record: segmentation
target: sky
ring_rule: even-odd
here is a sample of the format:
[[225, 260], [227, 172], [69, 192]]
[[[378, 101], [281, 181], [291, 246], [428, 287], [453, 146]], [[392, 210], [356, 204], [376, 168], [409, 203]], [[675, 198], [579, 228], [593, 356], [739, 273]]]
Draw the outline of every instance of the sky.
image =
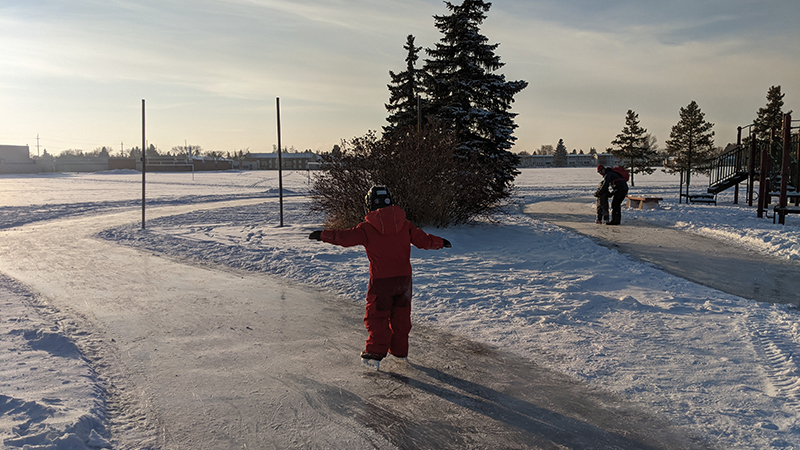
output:
[[[32, 155], [75, 149], [90, 151], [106, 145], [116, 152], [142, 144], [142, 99], [145, 103], [146, 140], [163, 151], [188, 144], [207, 150], [269, 152], [277, 142], [276, 99], [280, 99], [281, 145], [299, 150], [329, 151], [334, 145], [385, 125], [389, 71], [404, 71], [406, 35], [414, 34], [417, 45], [430, 49], [441, 37], [432, 17], [448, 13], [445, 2], [435, 0], [81, 0], [0, 0], [0, 145], [29, 145]], [[508, 0], [494, 2], [480, 31], [493, 43], [500, 43], [497, 53], [505, 65], [499, 71], [509, 80], [526, 80], [530, 85], [516, 97], [511, 112], [518, 113], [515, 152], [535, 150], [563, 139], [568, 149], [606, 149], [624, 126], [628, 108], [638, 113], [641, 126], [656, 137], [662, 150], [681, 109], [694, 100], [714, 127], [719, 147], [736, 140], [736, 127], [749, 125], [765, 104], [768, 87], [779, 84], [785, 94], [784, 111], [800, 110], [800, 12], [794, 0], [606, 1]]]

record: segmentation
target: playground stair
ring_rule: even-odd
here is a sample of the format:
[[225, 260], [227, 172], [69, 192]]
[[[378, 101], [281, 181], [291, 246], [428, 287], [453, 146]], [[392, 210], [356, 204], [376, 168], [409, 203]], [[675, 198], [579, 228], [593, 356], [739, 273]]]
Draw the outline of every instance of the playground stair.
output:
[[712, 161], [709, 185], [707, 192], [715, 195], [748, 179], [749, 174], [748, 167], [748, 161], [749, 155], [747, 147], [743, 145], [736, 145], [721, 155], [714, 161]]
[[749, 175], [747, 171], [742, 172], [737, 172], [733, 174], [722, 180], [717, 181], [716, 183], [712, 184], [708, 187], [707, 192], [711, 194], [717, 194], [734, 186], [739, 183], [746, 181]]

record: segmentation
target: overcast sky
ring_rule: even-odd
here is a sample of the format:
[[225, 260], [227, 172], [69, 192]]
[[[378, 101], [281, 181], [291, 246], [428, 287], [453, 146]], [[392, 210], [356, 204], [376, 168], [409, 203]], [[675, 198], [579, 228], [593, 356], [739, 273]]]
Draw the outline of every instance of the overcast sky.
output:
[[[0, 0], [0, 144], [29, 145], [35, 156], [37, 133], [41, 150], [56, 153], [66, 149], [126, 148], [141, 145], [141, 101], [145, 98], [147, 140], [164, 152], [185, 143], [219, 151], [270, 151], [277, 142], [275, 98], [281, 97], [282, 145], [328, 152], [335, 143], [385, 126], [388, 72], [404, 70], [406, 35], [415, 34], [419, 46], [432, 47], [441, 37], [431, 16], [448, 13], [443, 1], [433, 0]], [[695, 100], [714, 127], [717, 146], [736, 140], [736, 126], [751, 124], [771, 85], [781, 85], [786, 97], [784, 111], [795, 110], [800, 120], [800, 5], [794, 0], [495, 0], [482, 29], [506, 65], [499, 71], [509, 80], [527, 80], [530, 86], [517, 96], [512, 111], [518, 113], [515, 151], [532, 151], [563, 138], [568, 149], [605, 149], [622, 129], [627, 109], [637, 111], [643, 127], [656, 136], [661, 149], [682, 108]]]

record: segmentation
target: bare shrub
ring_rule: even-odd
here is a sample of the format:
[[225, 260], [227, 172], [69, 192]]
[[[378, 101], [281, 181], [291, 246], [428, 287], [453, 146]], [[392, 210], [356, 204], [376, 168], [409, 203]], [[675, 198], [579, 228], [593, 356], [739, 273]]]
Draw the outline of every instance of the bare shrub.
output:
[[436, 123], [430, 123], [418, 132], [415, 128], [389, 134], [379, 139], [374, 132], [342, 143], [340, 153], [323, 156], [323, 169], [317, 173], [311, 191], [312, 211], [324, 212], [326, 227], [339, 229], [351, 227], [362, 221], [366, 212], [364, 196], [372, 185], [387, 185], [396, 203], [405, 210], [407, 217], [417, 225], [441, 227], [464, 223], [478, 216], [491, 214], [498, 205], [490, 201], [492, 186], [487, 186], [478, 161], [462, 156], [457, 156], [458, 141], [453, 133], [445, 130]]
[[311, 211], [322, 212], [325, 218], [325, 228], [344, 229], [349, 228], [359, 223], [365, 215], [364, 196], [372, 185], [379, 184], [375, 180], [375, 172], [372, 155], [373, 150], [379, 140], [373, 131], [364, 136], [356, 138], [350, 141], [342, 141], [339, 152], [322, 156], [322, 169], [315, 174], [314, 183], [310, 192], [312, 200]]

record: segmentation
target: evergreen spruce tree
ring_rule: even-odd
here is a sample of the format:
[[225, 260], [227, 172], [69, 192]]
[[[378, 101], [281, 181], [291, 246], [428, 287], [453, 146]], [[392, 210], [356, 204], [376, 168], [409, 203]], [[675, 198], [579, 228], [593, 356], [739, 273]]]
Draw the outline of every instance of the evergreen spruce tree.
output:
[[516, 114], [509, 112], [514, 96], [527, 86], [526, 81], [506, 81], [504, 75], [495, 72], [505, 65], [494, 52], [500, 44], [489, 44], [487, 38], [480, 33], [479, 28], [492, 4], [481, 0], [464, 0], [460, 6], [445, 2], [451, 14], [434, 16], [435, 25], [443, 35], [433, 49], [425, 49], [430, 58], [425, 61], [424, 71], [426, 75], [425, 86], [430, 103], [431, 112], [442, 124], [455, 132], [460, 143], [456, 156], [457, 163], [467, 172], [479, 174], [486, 181], [478, 208], [489, 208], [511, 195], [512, 182], [518, 173], [516, 167], [520, 159], [509, 150], [517, 138], [512, 134], [517, 127], [514, 121]]
[[626, 125], [611, 143], [615, 148], [612, 149], [611, 153], [620, 160], [623, 161], [623, 165], [627, 166], [630, 173], [630, 180], [631, 186], [634, 186], [634, 175], [636, 172], [650, 174], [656, 170], [653, 167], [657, 160], [657, 155], [656, 150], [649, 145], [647, 130], [641, 127], [637, 113], [632, 110], [628, 110], [626, 116]]
[[567, 149], [563, 141], [563, 139], [559, 139], [555, 152], [553, 160], [554, 166], [559, 167], [566, 167], [568, 164]]
[[758, 109], [757, 117], [754, 121], [754, 129], [758, 139], [769, 140], [773, 129], [776, 137], [780, 137], [780, 131], [782, 130], [783, 118], [782, 108], [784, 104], [783, 98], [786, 95], [781, 93], [781, 85], [770, 87], [767, 94], [767, 106]]
[[414, 46], [415, 40], [414, 35], [408, 35], [406, 43], [403, 48], [407, 50], [406, 65], [406, 70], [399, 73], [389, 72], [392, 81], [388, 86], [390, 93], [389, 103], [384, 105], [390, 114], [387, 121], [391, 124], [383, 127], [384, 133], [390, 133], [396, 130], [401, 130], [410, 127], [417, 127], [418, 119], [424, 119], [418, 108], [425, 100], [417, 97], [422, 95], [422, 71], [416, 68], [416, 63], [419, 57], [419, 51], [423, 48]]
[[666, 148], [669, 155], [676, 157], [674, 169], [670, 171], [685, 171], [687, 175], [686, 183], [688, 189], [692, 172], [707, 173], [710, 167], [710, 162], [714, 157], [713, 123], [705, 121], [704, 114], [694, 100], [686, 108], [680, 108], [680, 121], [672, 127], [669, 140], [666, 141]]

